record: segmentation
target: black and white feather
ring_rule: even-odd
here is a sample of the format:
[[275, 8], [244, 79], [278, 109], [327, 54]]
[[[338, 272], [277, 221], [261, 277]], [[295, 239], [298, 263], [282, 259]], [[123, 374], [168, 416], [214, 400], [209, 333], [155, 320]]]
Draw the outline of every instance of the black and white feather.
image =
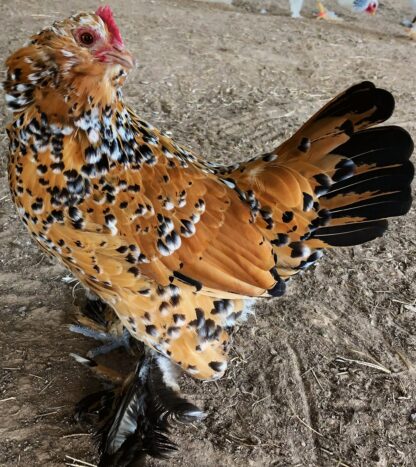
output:
[[137, 366], [136, 370], [128, 377], [123, 386], [114, 390], [103, 391], [89, 396], [78, 404], [78, 419], [89, 417], [96, 415], [100, 428], [97, 432], [97, 439], [101, 456], [99, 467], [127, 467], [144, 465], [146, 455], [158, 458], [169, 458], [179, 447], [168, 438], [171, 420], [176, 420], [186, 424], [201, 420], [206, 416], [198, 407], [184, 399], [179, 394], [164, 376], [165, 368], [161, 369], [159, 359], [150, 353]]

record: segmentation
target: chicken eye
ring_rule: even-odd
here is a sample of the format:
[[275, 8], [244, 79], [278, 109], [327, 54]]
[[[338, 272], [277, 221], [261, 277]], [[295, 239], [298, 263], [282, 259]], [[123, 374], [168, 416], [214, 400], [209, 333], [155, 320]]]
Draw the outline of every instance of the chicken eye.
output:
[[80, 42], [85, 45], [91, 45], [94, 41], [94, 35], [89, 32], [83, 32], [80, 36]]

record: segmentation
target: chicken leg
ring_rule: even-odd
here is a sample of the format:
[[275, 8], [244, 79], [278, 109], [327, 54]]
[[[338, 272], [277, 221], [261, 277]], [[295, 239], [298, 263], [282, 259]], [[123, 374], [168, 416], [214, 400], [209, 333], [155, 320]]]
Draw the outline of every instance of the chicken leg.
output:
[[84, 306], [78, 312], [75, 317], [77, 323], [69, 326], [70, 331], [102, 342], [101, 345], [89, 351], [87, 355], [90, 358], [109, 353], [116, 349], [121, 347], [128, 351], [130, 350], [130, 334], [123, 326], [114, 312], [108, 305], [93, 294], [87, 292], [87, 300]]

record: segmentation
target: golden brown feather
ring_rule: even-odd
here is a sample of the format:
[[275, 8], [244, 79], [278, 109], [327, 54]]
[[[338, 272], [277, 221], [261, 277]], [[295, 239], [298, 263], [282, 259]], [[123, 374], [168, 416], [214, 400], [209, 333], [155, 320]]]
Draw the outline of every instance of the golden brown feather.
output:
[[105, 9], [96, 14], [79, 14], [35, 35], [30, 44], [7, 59], [6, 101], [15, 114], [8, 130], [10, 141], [9, 177], [12, 196], [22, 220], [41, 247], [59, 259], [88, 288], [111, 306], [132, 336], [168, 358], [194, 377], [205, 379], [219, 378], [225, 371], [230, 330], [244, 313], [244, 298], [282, 296], [287, 279], [317, 261], [326, 247], [356, 245], [382, 235], [386, 228], [385, 218], [405, 214], [411, 205], [409, 185], [414, 171], [408, 160], [414, 147], [408, 133], [397, 127], [370, 128], [390, 117], [395, 102], [389, 93], [365, 82], [350, 88], [330, 102], [285, 143], [271, 153], [231, 167], [218, 167], [199, 158], [141, 119], [123, 101], [120, 89], [132, 60]]

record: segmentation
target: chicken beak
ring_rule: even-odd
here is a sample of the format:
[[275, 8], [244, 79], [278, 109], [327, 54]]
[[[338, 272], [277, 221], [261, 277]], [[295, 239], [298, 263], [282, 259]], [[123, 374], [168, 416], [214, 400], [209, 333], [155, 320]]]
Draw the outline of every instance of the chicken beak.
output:
[[114, 46], [111, 50], [105, 51], [104, 56], [106, 62], [108, 63], [121, 65], [123, 68], [130, 69], [134, 68], [136, 64], [135, 60], [130, 52], [126, 50]]

